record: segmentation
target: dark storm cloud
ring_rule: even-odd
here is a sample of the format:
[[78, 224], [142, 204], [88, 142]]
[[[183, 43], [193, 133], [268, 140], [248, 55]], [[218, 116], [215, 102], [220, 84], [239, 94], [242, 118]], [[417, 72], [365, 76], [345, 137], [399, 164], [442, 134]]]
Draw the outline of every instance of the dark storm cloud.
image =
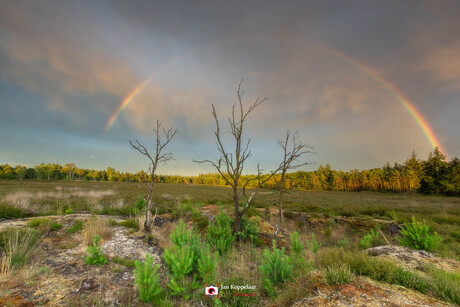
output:
[[[460, 73], [459, 3], [454, 1], [143, 1], [15, 1], [1, 3], [0, 18], [1, 122], [12, 131], [2, 131], [2, 139], [22, 138], [12, 130], [20, 127], [31, 134], [44, 131], [36, 137], [43, 140], [48, 131], [59, 130], [71, 146], [50, 143], [49, 150], [40, 149], [40, 157], [63, 155], [77, 162], [117, 166], [126, 169], [139, 169], [140, 164], [125, 160], [127, 138], [147, 138], [157, 118], [180, 129], [175, 150], [180, 152], [177, 167], [171, 166], [171, 170], [195, 172], [189, 161], [208, 152], [211, 159], [215, 155], [210, 104], [215, 104], [223, 121], [236, 98], [237, 83], [244, 76], [245, 101], [249, 103], [260, 96], [270, 98], [250, 119], [247, 136], [253, 136], [255, 151], [270, 152], [260, 159], [269, 164], [277, 159], [276, 151], [268, 150], [286, 129], [298, 130], [305, 140], [318, 148], [317, 162], [344, 168], [380, 166], [385, 161], [401, 161], [414, 149], [425, 155], [431, 148], [417, 124], [381, 83], [354, 64], [328, 50], [335, 50], [376, 71], [408, 97], [433, 126], [450, 154], [458, 155], [460, 143], [455, 115], [460, 116], [458, 101]], [[153, 79], [118, 117], [108, 133], [102, 134], [106, 123], [121, 102], [135, 87], [153, 73]], [[19, 139], [8, 152], [8, 158], [24, 150]], [[103, 147], [110, 153], [110, 161], [104, 160]], [[91, 162], [81, 159], [95, 155]]]

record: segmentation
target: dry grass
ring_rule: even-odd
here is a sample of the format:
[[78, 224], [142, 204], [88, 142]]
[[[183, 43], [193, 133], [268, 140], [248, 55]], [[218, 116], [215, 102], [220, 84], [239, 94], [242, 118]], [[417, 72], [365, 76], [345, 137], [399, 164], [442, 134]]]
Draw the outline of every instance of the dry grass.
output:
[[32, 207], [31, 201], [33, 194], [33, 193], [25, 191], [18, 191], [13, 193], [9, 194], [5, 197], [5, 202], [6, 202], [13, 205], [26, 211], [31, 211]]
[[20, 268], [24, 266], [37, 245], [39, 241], [40, 236], [39, 232], [26, 228], [11, 227], [13, 228], [9, 228], [3, 229], [0, 235], [0, 244], [3, 251], [0, 263], [0, 274], [6, 274], [13, 268]]
[[[230, 280], [243, 277], [250, 279], [249, 281], [258, 286], [261, 279], [258, 267], [262, 258], [262, 250], [254, 248], [250, 243], [240, 243], [233, 246], [232, 250], [224, 257], [221, 257], [221, 261], [216, 273], [216, 280]], [[252, 272], [248, 275], [248, 270]]]
[[152, 227], [151, 231], [151, 235], [158, 246], [162, 249], [168, 247], [171, 242], [169, 238], [171, 233], [175, 228], [177, 224], [177, 222], [170, 222], [172, 223], [167, 223], [158, 229], [157, 227]]
[[[31, 205], [31, 200], [52, 199], [67, 199], [71, 197], [75, 197], [87, 199], [90, 203], [94, 203], [104, 197], [116, 195], [116, 192], [113, 190], [89, 190], [78, 188], [74, 188], [62, 189], [62, 187], [56, 187], [57, 191], [41, 191], [33, 192], [25, 191], [21, 190], [10, 193], [5, 196], [5, 201], [18, 207], [25, 209], [29, 209]], [[123, 206], [123, 200], [119, 198], [115, 203], [118, 201], [118, 205], [121, 201], [121, 206]]]
[[111, 202], [111, 203], [110, 207], [115, 208], [119, 208], [117, 209], [125, 207], [125, 203], [123, 199], [122, 198], [118, 198], [120, 199], [117, 199]]
[[115, 191], [111, 190], [93, 190], [85, 191], [82, 190], [78, 191], [72, 192], [72, 196], [80, 197], [81, 198], [85, 198], [90, 204], [94, 204], [102, 198], [106, 196], [111, 196], [116, 194]]
[[134, 218], [135, 222], [137, 223], [139, 227], [139, 231], [143, 232], [144, 231], [145, 221], [146, 220], [145, 215], [141, 214], [137, 214], [139, 215], [135, 215]]
[[108, 220], [96, 217], [97, 218], [92, 218], [88, 220], [85, 224], [84, 229], [82, 232], [83, 241], [86, 246], [91, 244], [95, 235], [99, 235], [104, 241], [110, 239], [112, 235], [112, 229], [109, 225]]

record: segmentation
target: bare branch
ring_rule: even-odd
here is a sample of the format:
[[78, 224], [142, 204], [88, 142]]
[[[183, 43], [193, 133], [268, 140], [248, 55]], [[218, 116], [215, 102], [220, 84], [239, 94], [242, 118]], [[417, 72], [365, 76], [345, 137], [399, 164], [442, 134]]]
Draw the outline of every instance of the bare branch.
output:
[[[164, 164], [173, 159], [172, 152], [164, 153], [164, 149], [170, 142], [177, 133], [177, 129], [169, 128], [168, 130], [161, 128], [161, 124], [158, 119], [156, 123], [156, 128], [153, 129], [155, 142], [154, 154], [151, 154], [147, 148], [136, 139], [135, 144], [130, 140], [129, 141], [130, 145], [140, 153], [145, 156], [151, 161], [147, 173], [143, 172], [139, 172], [138, 175], [143, 182], [147, 189], [148, 193], [147, 199], [145, 228], [149, 231], [152, 221], [151, 217], [152, 205], [152, 201], [155, 179], [155, 174], [159, 164]], [[156, 215], [159, 207], [155, 206], [155, 215]], [[161, 133], [162, 131], [165, 139], [162, 138]], [[148, 180], [150, 175], [151, 181]]]

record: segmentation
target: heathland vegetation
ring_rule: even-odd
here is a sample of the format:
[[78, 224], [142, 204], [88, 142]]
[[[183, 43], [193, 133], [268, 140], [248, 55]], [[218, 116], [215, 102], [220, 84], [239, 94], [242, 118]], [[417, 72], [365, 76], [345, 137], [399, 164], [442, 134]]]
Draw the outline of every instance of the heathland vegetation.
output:
[[[285, 222], [276, 237], [274, 225], [278, 222], [277, 210], [272, 204], [278, 197], [277, 191], [261, 189], [256, 202], [243, 220], [241, 232], [234, 233], [233, 200], [225, 187], [157, 183], [155, 203], [161, 204], [158, 218], [163, 221], [146, 233], [142, 229], [142, 216], [136, 215], [143, 205], [138, 196], [144, 191], [143, 184], [114, 182], [2, 181], [2, 206], [13, 206], [12, 201], [22, 202], [22, 210], [38, 215], [54, 215], [28, 219], [23, 227], [13, 226], [0, 229], [0, 245], [4, 259], [0, 282], [0, 288], [12, 291], [12, 283], [19, 290], [24, 283], [24, 289], [47, 288], [53, 277], [63, 284], [52, 288], [72, 293], [75, 280], [67, 280], [69, 264], [86, 273], [81, 278], [92, 279], [96, 266], [102, 279], [96, 279], [93, 283], [102, 283], [129, 274], [135, 277], [122, 282], [123, 292], [109, 292], [123, 305], [135, 305], [138, 301], [167, 306], [177, 305], [192, 306], [201, 300], [205, 306], [251, 306], [273, 304], [279, 306], [288, 306], [299, 300], [314, 296], [315, 289], [327, 290], [344, 284], [366, 290], [383, 287], [380, 283], [398, 285], [450, 303], [459, 304], [459, 270], [443, 268], [439, 257], [434, 263], [419, 261], [416, 267], [408, 267], [389, 258], [374, 257], [368, 254], [367, 248], [397, 245], [403, 245], [415, 249], [429, 250], [440, 256], [460, 260], [460, 241], [459, 198], [429, 197], [412, 194], [388, 194], [372, 192], [355, 193], [326, 191], [289, 191], [285, 196]], [[132, 241], [136, 238], [144, 244], [157, 246], [162, 252], [135, 257], [110, 253], [106, 246], [123, 234]], [[227, 285], [256, 285], [256, 290], [238, 291], [249, 295], [233, 297], [231, 292], [222, 290], [219, 300], [203, 300], [203, 284], [212, 282]], [[68, 295], [61, 303], [65, 305], [111, 305], [105, 302], [107, 293], [100, 289]], [[53, 262], [54, 253], [67, 257], [64, 264]], [[29, 193], [22, 200], [18, 191]], [[81, 215], [83, 211], [93, 213], [92, 217]], [[117, 251], [124, 251], [123, 245], [116, 245]], [[35, 303], [45, 303], [41, 296]], [[70, 207], [75, 212], [66, 215]], [[404, 297], [411, 294], [405, 290]]]

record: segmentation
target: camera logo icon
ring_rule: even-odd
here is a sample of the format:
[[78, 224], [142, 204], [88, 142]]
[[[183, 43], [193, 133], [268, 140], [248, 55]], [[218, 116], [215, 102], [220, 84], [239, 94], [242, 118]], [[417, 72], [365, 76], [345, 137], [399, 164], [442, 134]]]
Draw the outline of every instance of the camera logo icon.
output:
[[205, 284], [205, 298], [219, 298], [219, 284]]

